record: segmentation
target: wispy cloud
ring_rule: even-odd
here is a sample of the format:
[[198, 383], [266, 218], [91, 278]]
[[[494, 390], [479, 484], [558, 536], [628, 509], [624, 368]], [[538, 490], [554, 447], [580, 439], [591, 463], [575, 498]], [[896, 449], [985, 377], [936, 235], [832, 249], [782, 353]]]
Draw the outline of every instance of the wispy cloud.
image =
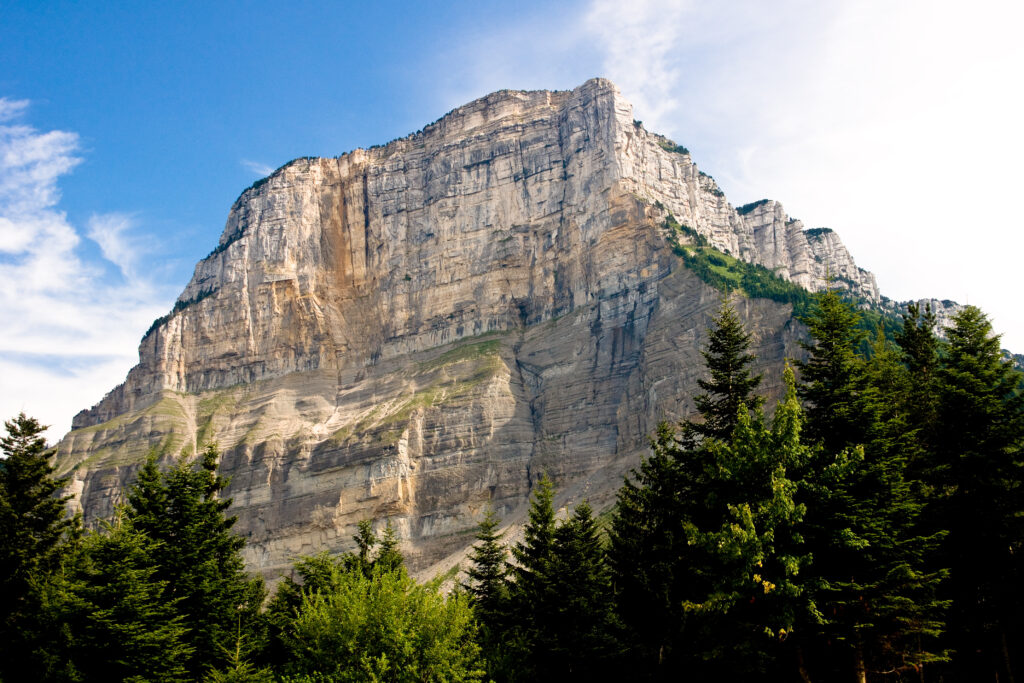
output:
[[240, 162], [243, 167], [255, 174], [262, 177], [269, 176], [275, 169], [263, 163], [258, 162], [245, 159], [242, 159]]
[[1024, 81], [1024, 45], [1015, 33], [1024, 20], [1024, 5], [994, 0], [965, 4], [956, 0], [853, 0], [839, 4], [803, 0], [698, 2], [694, 0], [593, 0], [574, 7], [575, 16], [536, 16], [461, 45], [434, 70], [458, 75], [459, 82], [471, 84], [475, 95], [525, 82], [534, 87], [570, 87], [595, 74], [615, 81], [647, 128], [669, 135], [692, 150], [696, 162], [718, 179], [730, 199], [738, 204], [767, 196], [782, 201], [790, 213], [810, 226], [825, 225], [837, 229], [859, 263], [875, 272], [884, 293], [899, 299], [933, 296], [975, 301], [991, 312], [1009, 347], [1024, 350], [1024, 327], [1015, 290], [994, 273], [1016, 273], [1015, 256], [1024, 250], [1024, 221], [1011, 205], [1024, 181], [1019, 159], [1024, 156], [1024, 102], [1012, 84]]
[[102, 264], [85, 260], [80, 254], [81, 235], [60, 208], [59, 179], [80, 163], [78, 135], [64, 131], [40, 131], [20, 121], [29, 105], [23, 101], [0, 100], [0, 223], [0, 318], [5, 322], [0, 340], [0, 416], [8, 418], [22, 409], [54, 427], [48, 432], [51, 439], [59, 438], [68, 429], [73, 414], [97, 401], [103, 392], [118, 384], [137, 359], [138, 334], [152, 318], [167, 310], [171, 297], [168, 292], [134, 272], [135, 255], [127, 234], [132, 226], [132, 217], [125, 214], [96, 215], [90, 221], [88, 236], [98, 242], [105, 257], [126, 275], [124, 283], [112, 285], [105, 280]]
[[136, 265], [141, 251], [139, 244], [131, 236], [131, 230], [137, 226], [136, 218], [129, 214], [116, 212], [104, 214], [93, 214], [88, 221], [88, 237], [99, 245], [105, 259], [117, 266], [127, 280], [137, 281]]

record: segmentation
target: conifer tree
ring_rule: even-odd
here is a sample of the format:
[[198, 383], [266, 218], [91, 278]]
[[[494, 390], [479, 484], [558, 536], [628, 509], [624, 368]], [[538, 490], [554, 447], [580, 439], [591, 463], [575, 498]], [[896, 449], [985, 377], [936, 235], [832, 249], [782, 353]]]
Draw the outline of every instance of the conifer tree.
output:
[[488, 506], [484, 518], [479, 524], [476, 536], [477, 544], [473, 546], [469, 558], [472, 564], [466, 571], [467, 581], [460, 585], [470, 594], [476, 617], [487, 632], [497, 629], [508, 608], [508, 581], [507, 550], [501, 542], [502, 535], [498, 530], [500, 523], [492, 507]]
[[777, 409], [774, 424], [769, 430], [760, 411], [751, 416], [745, 409], [738, 410], [736, 427], [729, 441], [706, 441], [690, 456], [702, 463], [692, 484], [696, 499], [682, 524], [694, 561], [691, 565], [692, 578], [684, 607], [694, 625], [694, 666], [699, 678], [747, 679], [766, 676], [776, 668], [776, 662], [798, 619], [807, 611], [805, 591], [798, 577], [810, 559], [798, 529], [806, 510], [796, 499], [797, 486], [789, 471], [801, 471], [810, 453], [800, 440], [802, 417], [796, 396], [791, 370], [785, 373], [790, 392]]
[[610, 533], [609, 560], [614, 588], [617, 613], [623, 623], [625, 644], [631, 669], [637, 677], [671, 677], [678, 669], [678, 655], [685, 645], [683, 600], [688, 581], [688, 572], [684, 562], [690, 552], [682, 526], [683, 514], [682, 482], [678, 459], [683, 451], [672, 425], [662, 422], [651, 442], [652, 454], [630, 473], [619, 490]]
[[704, 438], [728, 439], [736, 425], [741, 405], [755, 411], [763, 402], [763, 398], [752, 394], [762, 382], [762, 375], [752, 375], [750, 367], [756, 358], [749, 353], [750, 339], [730, 301], [725, 298], [713, 323], [708, 346], [702, 353], [711, 379], [698, 379], [698, 385], [705, 392], [694, 397], [695, 404], [703, 419], [702, 423], [691, 423], [688, 428]]
[[938, 393], [936, 378], [939, 361], [939, 341], [935, 334], [936, 316], [931, 310], [930, 305], [926, 304], [923, 312], [917, 304], [909, 303], [907, 313], [903, 315], [902, 329], [896, 333], [896, 341], [899, 346], [907, 373], [905, 385], [893, 393], [907, 417], [908, 424], [914, 429], [920, 449], [927, 450], [934, 442], [937, 425]]
[[509, 632], [507, 646], [512, 657], [520, 661], [520, 668], [515, 674], [516, 680], [536, 680], [552, 669], [550, 643], [546, 642], [546, 624], [550, 623], [552, 609], [547, 588], [553, 562], [556, 525], [553, 506], [554, 489], [551, 480], [544, 473], [538, 482], [533, 494], [526, 524], [523, 531], [523, 540], [510, 549], [515, 563], [509, 568], [514, 581], [510, 588]]
[[550, 666], [544, 671], [543, 678], [550, 680], [596, 680], [605, 677], [617, 655], [610, 578], [604, 550], [590, 506], [585, 500], [575, 507], [572, 517], [559, 524], [555, 532], [554, 547], [545, 585], [546, 593], [545, 601], [550, 607], [545, 624], [542, 647], [550, 652]]
[[404, 559], [399, 549], [399, 541], [394, 527], [390, 520], [388, 520], [382, 537], [379, 541], [380, 548], [373, 562], [373, 568], [384, 572], [396, 571], [402, 567], [404, 563]]
[[948, 346], [938, 372], [939, 398], [935, 464], [928, 475], [935, 494], [928, 517], [939, 527], [950, 530], [942, 556], [952, 570], [948, 596], [954, 601], [951, 614], [952, 646], [958, 651], [956, 671], [965, 679], [989, 676], [1008, 681], [1020, 676], [1018, 655], [1024, 648], [1024, 630], [1021, 615], [1024, 610], [1024, 468], [1021, 449], [1024, 444], [1024, 399], [1019, 390], [1019, 376], [1000, 352], [999, 336], [993, 334], [989, 319], [975, 306], [967, 306], [953, 318], [954, 325], [947, 330]]
[[809, 355], [808, 361], [799, 361], [795, 364], [800, 371], [799, 397], [804, 400], [807, 417], [807, 436], [814, 441], [820, 441], [828, 451], [837, 452], [851, 443], [860, 443], [863, 423], [860, 396], [863, 388], [862, 363], [856, 352], [865, 335], [858, 325], [860, 317], [852, 306], [841, 299], [837, 292], [830, 290], [818, 295], [809, 316], [802, 320], [810, 330], [811, 342], [801, 342]]
[[86, 539], [83, 550], [85, 561], [75, 579], [79, 613], [83, 618], [77, 631], [73, 659], [76, 670], [82, 681], [99, 683], [112, 680], [140, 680], [169, 683], [189, 680], [185, 667], [192, 652], [182, 614], [178, 610], [180, 598], [166, 600], [167, 581], [157, 578], [158, 569], [152, 562], [157, 544], [137, 531], [119, 511], [119, 516], [99, 533], [90, 534]]
[[[802, 475], [803, 499], [809, 508], [804, 532], [815, 560], [808, 573], [820, 619], [817, 628], [823, 640], [807, 651], [830, 649], [829, 665], [853, 671], [856, 680], [865, 680], [870, 671], [910, 669], [943, 657], [933, 643], [942, 626], [944, 603], [935, 594], [943, 572], [929, 564], [938, 537], [918, 529], [921, 504], [907, 476], [907, 464], [915, 455], [916, 442], [897, 393], [906, 380], [895, 353], [880, 334], [871, 360], [867, 362], [855, 352], [864, 336], [857, 329], [858, 315], [832, 291], [819, 295], [818, 303], [807, 322], [811, 332], [810, 359], [800, 365], [802, 372], [801, 394], [808, 400], [808, 433], [821, 446]], [[816, 625], [806, 624], [804, 635]]]
[[57, 495], [64, 482], [54, 478], [45, 441], [41, 434], [47, 427], [22, 413], [12, 420], [4, 423], [8, 434], [0, 440], [5, 459], [0, 462], [0, 677], [4, 680], [28, 680], [41, 678], [36, 650], [48, 637], [43, 622], [43, 597], [49, 577], [60, 567], [64, 540], [75, 530], [77, 523], [66, 515], [64, 503], [67, 499]]
[[188, 632], [187, 645], [194, 651], [187, 664], [188, 674], [197, 677], [211, 667], [220, 668], [236, 641], [240, 623], [250, 647], [256, 648], [262, 639], [259, 612], [264, 596], [262, 580], [248, 578], [240, 552], [245, 541], [231, 532], [236, 518], [224, 515], [232, 500], [219, 497], [229, 482], [217, 474], [218, 449], [210, 444], [199, 457], [195, 466], [183, 459], [164, 472], [160, 471], [155, 456], [148, 459], [129, 492], [125, 514], [132, 527], [155, 542], [151, 555], [157, 569], [155, 579], [165, 582], [164, 600], [177, 604]]

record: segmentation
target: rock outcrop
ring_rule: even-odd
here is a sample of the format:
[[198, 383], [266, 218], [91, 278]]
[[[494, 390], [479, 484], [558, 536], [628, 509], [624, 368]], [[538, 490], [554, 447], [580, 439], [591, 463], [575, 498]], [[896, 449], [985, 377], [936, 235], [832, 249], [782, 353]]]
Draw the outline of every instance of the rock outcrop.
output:
[[[58, 463], [87, 518], [106, 516], [148, 452], [170, 457], [218, 442], [251, 568], [271, 575], [305, 552], [348, 549], [355, 523], [367, 517], [394, 522], [413, 566], [425, 568], [465, 548], [487, 503], [512, 522], [523, 514], [533, 482], [545, 471], [555, 479], [562, 500], [590, 499], [599, 509], [611, 503], [624, 473], [637, 464], [658, 421], [688, 416], [702, 367], [699, 349], [722, 296], [687, 270], [667, 245], [661, 226], [669, 213], [723, 251], [765, 266], [811, 290], [822, 288], [826, 272], [869, 301], [879, 299], [873, 276], [857, 268], [836, 235], [824, 229], [806, 231], [773, 201], [734, 210], [712, 178], [699, 171], [683, 148], [643, 129], [613, 84], [597, 78], [570, 92], [498, 92], [459, 108], [410, 137], [338, 157], [294, 160], [241, 194], [231, 209], [220, 244], [202, 261], [169, 316], [156, 322], [140, 344], [140, 363], [98, 405], [79, 414], [58, 449]], [[769, 391], [779, 392], [782, 359], [796, 354], [800, 332], [786, 304], [741, 298], [736, 305], [752, 333]]]

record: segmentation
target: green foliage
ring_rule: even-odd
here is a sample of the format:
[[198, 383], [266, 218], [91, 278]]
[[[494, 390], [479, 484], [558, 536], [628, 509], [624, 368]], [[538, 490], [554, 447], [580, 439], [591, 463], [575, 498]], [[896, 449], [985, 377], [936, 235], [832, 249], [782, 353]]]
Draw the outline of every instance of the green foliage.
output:
[[0, 467], [0, 678], [7, 680], [28, 680], [39, 677], [41, 664], [36, 649], [49, 639], [44, 608], [49, 584], [64, 560], [65, 541], [77, 530], [77, 520], [68, 519], [63, 505], [67, 499], [57, 495], [64, 482], [54, 478], [45, 441], [41, 434], [47, 428], [23, 413], [5, 424], [7, 435], [0, 440], [5, 459]]
[[770, 202], [772, 200], [766, 199], [762, 199], [738, 207], [736, 210], [739, 215], [746, 215], [752, 212], [757, 208]]
[[686, 147], [679, 145], [673, 141], [663, 138], [658, 138], [658, 145], [663, 149], [669, 152], [684, 155], [689, 155], [689, 151]]
[[507, 548], [500, 542], [502, 536], [498, 531], [500, 520], [496, 517], [493, 508], [489, 506], [476, 534], [477, 543], [470, 552], [469, 559], [472, 565], [466, 572], [466, 582], [460, 585], [470, 596], [474, 611], [486, 634], [497, 633], [508, 607], [509, 593], [507, 557]]
[[737, 424], [738, 416], [742, 411], [759, 408], [764, 399], [753, 395], [763, 376], [752, 374], [749, 366], [756, 360], [749, 352], [750, 339], [727, 297], [723, 302], [713, 323], [708, 346], [702, 353], [711, 379], [698, 379], [698, 386], [705, 392], [693, 398], [704, 422], [690, 424], [690, 430], [704, 438], [728, 439]]
[[1019, 391], [1019, 377], [1000, 350], [999, 337], [993, 334], [988, 318], [977, 307], [967, 306], [955, 316], [937, 374], [939, 400], [933, 464], [925, 474], [933, 495], [928, 516], [936, 528], [949, 530], [942, 556], [953, 572], [946, 594], [953, 602], [950, 644], [960, 653], [955, 670], [961, 675], [1009, 679], [1020, 662], [1014, 655], [1024, 650], [1024, 588], [1024, 463], [1021, 450], [1024, 443], [1024, 398]]
[[[794, 315], [801, 316], [807, 314], [813, 304], [813, 295], [803, 288], [780, 277], [765, 267], [740, 260], [707, 245], [703, 238], [693, 242], [693, 246], [681, 244], [677, 239], [670, 239], [674, 253], [681, 258], [686, 266], [707, 284], [725, 293], [739, 291], [749, 297], [770, 299], [778, 302], [792, 304]], [[674, 234], [687, 232], [673, 219], [666, 219], [666, 227]]]
[[864, 387], [863, 363], [856, 350], [865, 336], [858, 326], [859, 316], [853, 307], [831, 289], [818, 296], [810, 314], [801, 320], [809, 329], [811, 341], [801, 343], [810, 356], [807, 361], [797, 362], [801, 380], [798, 394], [807, 402], [808, 432], [812, 441], [822, 442], [827, 452], [835, 453], [863, 441], [860, 437], [866, 418], [861, 397]]
[[291, 656], [286, 669], [292, 680], [353, 681], [481, 681], [485, 675], [480, 667], [479, 648], [475, 640], [476, 627], [467, 598], [459, 593], [444, 598], [436, 587], [417, 584], [403, 570], [391, 571], [374, 570], [369, 576], [360, 571], [347, 571], [335, 568], [328, 591], [306, 593], [285, 639]]
[[[195, 296], [185, 300], [177, 300], [172, 308], [171, 312], [154, 320], [141, 339], [145, 340], [151, 334], [181, 311], [204, 300], [216, 292], [217, 288], [210, 289], [201, 291]], [[220, 246], [226, 248], [227, 244]], [[211, 255], [218, 252], [215, 250]]]
[[82, 628], [78, 629], [73, 658], [76, 669], [82, 681], [107, 681], [111, 680], [176, 682], [189, 680], [185, 667], [192, 652], [183, 617], [179, 610], [181, 598], [166, 599], [168, 581], [160, 579], [153, 558], [157, 553], [157, 543], [133, 527], [131, 521], [120, 512], [118, 517], [101, 531], [88, 536], [83, 547], [84, 561], [77, 573], [75, 590], [79, 613], [84, 616]]
[[612, 608], [611, 580], [604, 549], [590, 506], [584, 501], [575, 507], [572, 517], [559, 524], [555, 532], [553, 551], [545, 582], [543, 637], [535, 646], [547, 651], [549, 665], [543, 668], [543, 678], [549, 680], [595, 680], [605, 676], [619, 651], [614, 635], [616, 626]]
[[687, 561], [690, 553], [687, 538], [682, 529], [684, 498], [682, 477], [677, 461], [682, 451], [674, 429], [668, 423], [661, 423], [652, 442], [652, 454], [630, 473], [619, 490], [610, 535], [609, 562], [613, 577], [617, 612], [623, 623], [631, 668], [640, 677], [654, 676], [667, 677], [675, 668], [679, 653], [685, 649], [683, 600], [688, 588]]
[[805, 320], [813, 340], [806, 345], [810, 358], [801, 364], [801, 394], [808, 403], [808, 439], [821, 447], [802, 474], [803, 497], [809, 512], [804, 532], [814, 559], [809, 578], [817, 614], [805, 632], [821, 634], [821, 641], [804, 640], [808, 650], [832, 653], [818, 667], [836, 667], [832, 673], [919, 667], [945, 657], [933, 644], [942, 629], [945, 604], [936, 594], [945, 571], [930, 564], [939, 537], [918, 530], [922, 503], [907, 476], [907, 463], [915, 457], [916, 442], [899, 401], [908, 381], [898, 355], [879, 331], [869, 360], [856, 353], [863, 340], [856, 311], [832, 291], [821, 293], [811, 316]]
[[158, 569], [155, 578], [166, 583], [163, 600], [177, 604], [188, 632], [187, 644], [193, 651], [187, 666], [190, 675], [197, 677], [211, 667], [218, 668], [226, 662], [225, 653], [230, 652], [241, 632], [250, 647], [256, 648], [263, 638], [259, 611], [265, 594], [261, 580], [247, 578], [240, 553], [245, 541], [231, 532], [235, 518], [224, 515], [232, 500], [219, 498], [228, 481], [217, 474], [218, 449], [210, 444], [194, 465], [182, 459], [166, 471], [160, 471], [154, 456], [140, 470], [137, 481], [127, 494], [126, 518], [136, 530], [154, 541], [152, 560]]

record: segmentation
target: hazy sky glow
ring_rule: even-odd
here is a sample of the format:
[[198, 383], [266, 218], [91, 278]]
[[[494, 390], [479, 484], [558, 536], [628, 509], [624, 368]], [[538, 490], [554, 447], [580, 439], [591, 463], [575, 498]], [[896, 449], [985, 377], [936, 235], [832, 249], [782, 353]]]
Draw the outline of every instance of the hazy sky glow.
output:
[[1024, 182], [1024, 40], [1024, 7], [1018, 2], [738, 0], [731, 2], [592, 1], [561, 3], [376, 3], [369, 9], [286, 7], [286, 3], [104, 3], [99, 10], [74, 3], [12, 2], [0, 7], [0, 371], [0, 415], [7, 419], [22, 409], [53, 425], [48, 437], [56, 440], [69, 428], [71, 416], [117, 385], [137, 359], [137, 343], [152, 320], [169, 309], [196, 262], [215, 245], [232, 201], [250, 183], [295, 156], [338, 154], [405, 135], [475, 97], [503, 88], [570, 88], [597, 74], [611, 78], [634, 104], [636, 117], [688, 147], [699, 166], [717, 179], [734, 205], [766, 197], [780, 200], [793, 217], [838, 231], [860, 265], [874, 271], [884, 294], [896, 299], [936, 297], [977, 304], [990, 314], [1007, 347], [1024, 352], [1024, 326], [1017, 295], [1018, 259], [1024, 251], [1024, 223], [1017, 205]]

